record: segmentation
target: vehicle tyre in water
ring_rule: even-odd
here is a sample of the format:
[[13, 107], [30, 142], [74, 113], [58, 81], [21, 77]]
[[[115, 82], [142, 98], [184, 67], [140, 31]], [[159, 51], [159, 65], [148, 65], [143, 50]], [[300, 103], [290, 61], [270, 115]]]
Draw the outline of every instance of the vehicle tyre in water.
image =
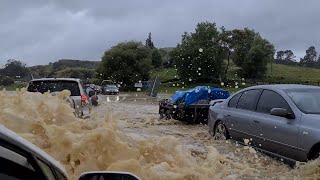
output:
[[310, 160], [314, 160], [318, 158], [319, 158], [320, 151], [319, 146], [315, 146], [317, 147], [312, 148], [309, 153], [307, 158], [308, 162]]
[[229, 135], [228, 131], [226, 127], [222, 122], [223, 121], [219, 121], [216, 125], [214, 131], [214, 139], [217, 140], [224, 140], [229, 139]]
[[172, 118], [171, 115], [170, 110], [167, 110], [166, 113], [166, 119], [168, 120]]
[[160, 119], [164, 119], [166, 117], [165, 110], [166, 109], [161, 109], [159, 115], [160, 113]]

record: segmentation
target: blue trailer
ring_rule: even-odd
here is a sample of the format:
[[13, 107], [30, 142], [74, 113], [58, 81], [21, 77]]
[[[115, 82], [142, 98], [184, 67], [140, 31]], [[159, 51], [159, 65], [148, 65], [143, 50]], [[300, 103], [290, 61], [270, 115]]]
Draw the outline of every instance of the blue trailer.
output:
[[159, 102], [159, 110], [160, 118], [169, 119], [173, 118], [177, 120], [190, 122], [193, 123], [207, 123], [208, 117], [208, 113], [210, 105], [210, 101], [220, 99], [226, 99], [231, 95], [228, 91], [217, 88], [205, 86], [198, 86], [194, 88], [186, 91], [178, 91], [172, 96], [168, 99], [164, 99]]

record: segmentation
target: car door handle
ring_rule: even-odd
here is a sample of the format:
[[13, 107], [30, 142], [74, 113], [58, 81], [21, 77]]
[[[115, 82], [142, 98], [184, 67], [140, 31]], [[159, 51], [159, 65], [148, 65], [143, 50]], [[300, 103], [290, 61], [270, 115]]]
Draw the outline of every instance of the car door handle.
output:
[[255, 120], [253, 120], [253, 122], [257, 123], [261, 123], [259, 121]]
[[231, 115], [229, 114], [226, 115], [229, 117], [231, 117]]

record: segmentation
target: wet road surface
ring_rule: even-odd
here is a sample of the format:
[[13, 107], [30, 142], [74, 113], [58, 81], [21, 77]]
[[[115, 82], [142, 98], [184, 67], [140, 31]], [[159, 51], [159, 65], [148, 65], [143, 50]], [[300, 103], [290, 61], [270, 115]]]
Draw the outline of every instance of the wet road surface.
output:
[[96, 108], [94, 114], [97, 116], [106, 109], [112, 110], [114, 116], [119, 119], [119, 126], [129, 136], [137, 138], [143, 138], [169, 136], [173, 136], [183, 143], [184, 147], [189, 150], [192, 155], [205, 159], [207, 155], [207, 147], [212, 146], [217, 149], [219, 153], [235, 163], [244, 164], [248, 166], [248, 171], [253, 171], [250, 173], [244, 172], [242, 177], [246, 179], [283, 179], [281, 178], [289, 179], [293, 178], [293, 169], [282, 163], [262, 154], [256, 152], [251, 148], [243, 146], [231, 141], [215, 141], [209, 133], [207, 125], [202, 125], [200, 124], [194, 125], [174, 120], [160, 120], [158, 112], [158, 99], [168, 97], [168, 95], [164, 94], [157, 98], [152, 98], [141, 93], [128, 93], [117, 96], [99, 96], [101, 105]]

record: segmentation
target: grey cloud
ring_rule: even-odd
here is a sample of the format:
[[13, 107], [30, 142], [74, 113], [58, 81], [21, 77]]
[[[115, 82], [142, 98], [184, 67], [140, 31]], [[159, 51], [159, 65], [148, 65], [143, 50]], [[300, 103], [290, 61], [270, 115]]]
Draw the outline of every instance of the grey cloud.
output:
[[174, 46], [181, 40], [181, 36], [184, 31], [193, 31], [197, 23], [203, 21], [214, 21], [219, 26], [224, 26], [229, 29], [246, 27], [253, 28], [275, 45], [277, 50], [292, 49], [298, 57], [302, 57], [309, 46], [313, 45], [318, 47], [320, 24], [317, 18], [320, 2], [313, 0], [302, 1], [298, 0], [285, 1], [281, 0], [258, 1], [254, 0], [217, 0], [211, 1], [207, 0], [165, 1], [148, 0], [132, 1], [128, 0], [110, 1], [99, 0], [95, 1], [79, 0], [50, 0], [46, 1], [40, 0], [25, 1], [21, 0], [2, 0], [0, 4], [0, 64], [11, 58], [19, 59], [30, 65], [43, 64], [63, 58], [99, 60], [105, 50], [119, 42], [127, 40], [137, 40], [144, 41], [148, 33], [152, 32], [155, 45], [159, 47]]

